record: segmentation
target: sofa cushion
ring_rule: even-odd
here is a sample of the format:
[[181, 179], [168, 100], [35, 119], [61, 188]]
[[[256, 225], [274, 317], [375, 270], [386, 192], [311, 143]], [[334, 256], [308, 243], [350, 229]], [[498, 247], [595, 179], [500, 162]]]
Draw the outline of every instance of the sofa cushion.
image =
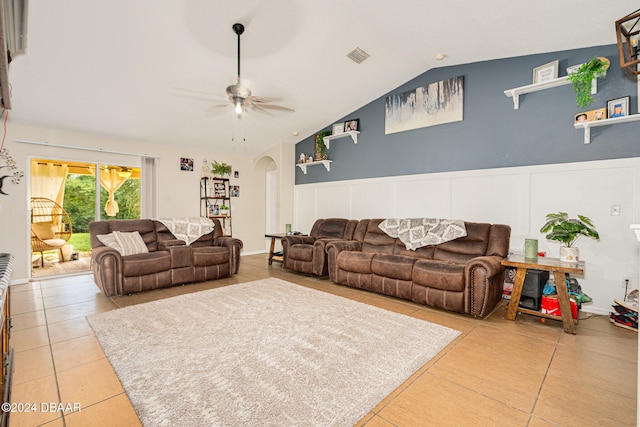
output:
[[295, 244], [289, 248], [287, 252], [287, 257], [289, 257], [296, 260], [303, 261], [311, 262], [313, 259], [313, 252], [314, 246], [307, 244]]
[[368, 221], [366, 231], [363, 237], [362, 252], [382, 253], [391, 254], [397, 251], [397, 246], [400, 246], [403, 250], [405, 245], [396, 238], [392, 238], [379, 228], [379, 225], [384, 219], [373, 219]]
[[111, 248], [116, 250], [120, 253], [122, 254], [122, 249], [118, 242], [116, 241], [114, 233], [111, 233], [107, 234], [97, 235], [98, 240], [104, 245]]
[[339, 269], [351, 272], [370, 274], [371, 272], [371, 266], [372, 260], [376, 254], [371, 252], [347, 251], [339, 252], [336, 262]]
[[193, 265], [194, 267], [203, 266], [211, 266], [229, 263], [229, 251], [226, 247], [211, 246], [209, 247], [202, 247], [192, 248]]
[[465, 264], [458, 264], [450, 262], [433, 260], [422, 260], [417, 260], [413, 266], [412, 275], [412, 279], [414, 284], [442, 290], [460, 292], [464, 290], [465, 286]]
[[126, 256], [122, 258], [123, 264], [123, 276], [128, 277], [142, 276], [167, 271], [171, 269], [171, 259], [169, 251], [156, 251], [148, 253]]
[[477, 223], [465, 222], [467, 236], [437, 245], [435, 247], [434, 259], [439, 260], [450, 261], [458, 263], [466, 263], [471, 259], [476, 257], [485, 255], [487, 250], [491, 228], [491, 224], [481, 223]]
[[384, 277], [409, 281], [412, 279], [412, 268], [417, 259], [415, 258], [403, 256], [382, 254], [376, 254], [373, 259], [371, 265], [371, 271], [374, 273]]

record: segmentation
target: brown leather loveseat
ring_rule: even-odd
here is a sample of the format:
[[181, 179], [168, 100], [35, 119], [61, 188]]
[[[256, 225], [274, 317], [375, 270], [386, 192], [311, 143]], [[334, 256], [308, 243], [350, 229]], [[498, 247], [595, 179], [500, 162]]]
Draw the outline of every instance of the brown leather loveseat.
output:
[[501, 265], [502, 259], [508, 256], [511, 229], [508, 225], [465, 222], [467, 236], [435, 245], [424, 246], [410, 251], [398, 238], [391, 237], [379, 228], [382, 219], [366, 219], [358, 222], [352, 241], [336, 241], [328, 243], [326, 247], [330, 280], [336, 283], [369, 290], [413, 301], [417, 303], [480, 317], [489, 313], [501, 299], [504, 279], [504, 269]]
[[[122, 295], [187, 283], [222, 278], [238, 272], [242, 241], [235, 238], [223, 236], [223, 230], [218, 219], [212, 219], [215, 228], [187, 246], [184, 240], [178, 240], [161, 221], [149, 219], [136, 219], [134, 220], [111, 220], [90, 222], [89, 227], [92, 250], [91, 256], [92, 268], [95, 282], [106, 296]], [[118, 250], [103, 243], [105, 236], [112, 236], [115, 231], [127, 234], [138, 232], [146, 248], [146, 252], [127, 255], [122, 255]]]
[[325, 247], [327, 243], [337, 239], [351, 240], [358, 221], [341, 218], [316, 219], [308, 236], [301, 236], [293, 235], [285, 236], [281, 239], [284, 260], [283, 267], [300, 272], [322, 276], [328, 275]]

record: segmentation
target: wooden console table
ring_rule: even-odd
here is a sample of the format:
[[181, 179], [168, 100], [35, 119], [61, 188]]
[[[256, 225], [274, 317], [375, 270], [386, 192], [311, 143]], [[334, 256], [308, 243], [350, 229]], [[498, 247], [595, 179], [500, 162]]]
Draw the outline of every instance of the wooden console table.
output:
[[[502, 266], [516, 267], [516, 275], [509, 305], [508, 306], [506, 318], [510, 320], [514, 320], [518, 312], [524, 313], [545, 318], [563, 321], [564, 331], [572, 334], [576, 333], [575, 326], [577, 319], [574, 321], [572, 314], [566, 280], [565, 274], [583, 275], [585, 267], [584, 260], [577, 263], [564, 263], [555, 258], [539, 257], [535, 260], [531, 259], [526, 259], [522, 256], [512, 256], [502, 261]], [[560, 310], [562, 315], [558, 316], [524, 308], [519, 306], [520, 299], [525, 278], [528, 269], [547, 271], [553, 274], [554, 277]]]

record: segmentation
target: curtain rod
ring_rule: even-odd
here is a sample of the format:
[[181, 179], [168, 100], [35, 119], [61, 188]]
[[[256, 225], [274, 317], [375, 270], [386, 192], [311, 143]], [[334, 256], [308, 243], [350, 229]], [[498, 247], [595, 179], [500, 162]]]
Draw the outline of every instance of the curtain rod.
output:
[[60, 148], [72, 149], [86, 151], [99, 152], [103, 153], [125, 155], [129, 156], [144, 157], [150, 158], [159, 159], [159, 157], [145, 154], [140, 154], [107, 150], [100, 148], [94, 148], [71, 146], [58, 144], [54, 144], [47, 142], [32, 141], [22, 140], [15, 140], [15, 142], [29, 144], [46, 146]]

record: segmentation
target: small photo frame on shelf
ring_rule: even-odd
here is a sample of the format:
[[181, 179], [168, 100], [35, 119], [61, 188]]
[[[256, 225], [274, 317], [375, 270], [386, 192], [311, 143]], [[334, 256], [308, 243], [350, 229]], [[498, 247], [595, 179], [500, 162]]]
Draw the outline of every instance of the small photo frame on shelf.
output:
[[608, 118], [612, 118], [621, 117], [629, 115], [630, 96], [626, 96], [607, 101], [607, 106]]
[[180, 161], [180, 170], [183, 171], [193, 171], [194, 169], [194, 163], [193, 159], [189, 158], [182, 158], [181, 156]]
[[573, 121], [577, 123], [582, 122], [590, 122], [595, 121], [602, 120], [607, 118], [607, 110], [608, 109], [604, 108], [597, 109], [588, 111], [576, 114]]
[[344, 133], [345, 125], [345, 123], [337, 123], [333, 125], [332, 130], [332, 135], [336, 135]]
[[344, 132], [353, 131], [359, 131], [359, 119], [354, 119], [344, 122]]
[[558, 73], [559, 61], [555, 60], [546, 64], [533, 68], [533, 83], [540, 83], [556, 79], [558, 78]]

